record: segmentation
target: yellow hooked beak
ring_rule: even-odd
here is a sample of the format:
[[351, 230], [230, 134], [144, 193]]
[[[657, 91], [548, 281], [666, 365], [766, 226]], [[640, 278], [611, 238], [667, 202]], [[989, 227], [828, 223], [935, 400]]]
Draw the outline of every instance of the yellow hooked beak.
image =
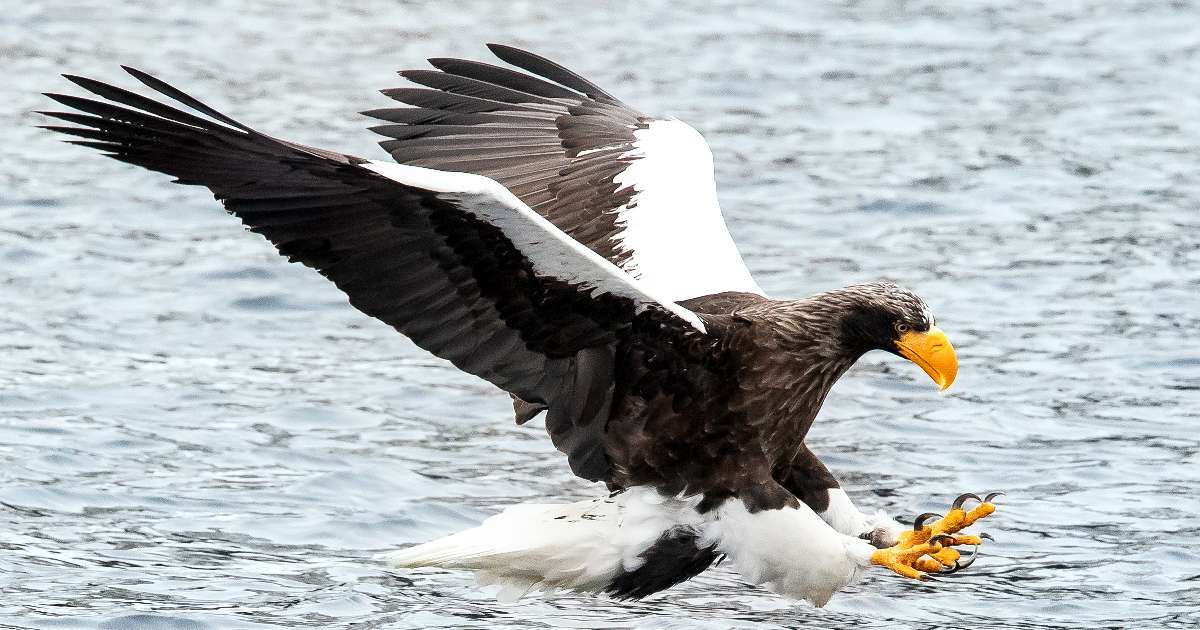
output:
[[922, 332], [911, 331], [903, 333], [896, 343], [901, 355], [921, 367], [943, 391], [954, 382], [958, 368], [956, 353], [950, 341], [943, 331], [935, 326], [931, 326], [928, 331]]

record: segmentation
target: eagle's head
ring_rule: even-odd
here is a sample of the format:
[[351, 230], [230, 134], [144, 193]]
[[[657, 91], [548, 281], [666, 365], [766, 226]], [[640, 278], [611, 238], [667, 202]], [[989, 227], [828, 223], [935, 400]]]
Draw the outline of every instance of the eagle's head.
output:
[[956, 376], [958, 367], [956, 352], [944, 332], [936, 326], [936, 321], [928, 305], [912, 291], [889, 282], [874, 282], [849, 286], [839, 291], [844, 312], [841, 318], [840, 344], [848, 352], [860, 354], [872, 350], [884, 350], [908, 359], [920, 367], [944, 390], [952, 384]]

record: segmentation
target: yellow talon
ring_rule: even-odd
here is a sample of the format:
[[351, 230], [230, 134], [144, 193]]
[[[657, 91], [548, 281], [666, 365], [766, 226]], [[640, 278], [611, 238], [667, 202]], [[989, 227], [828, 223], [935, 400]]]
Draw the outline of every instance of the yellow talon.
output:
[[[927, 554], [935, 554], [942, 550], [942, 546], [938, 543], [922, 544], [910, 547], [903, 547], [899, 545], [875, 551], [871, 557], [872, 564], [883, 566], [905, 577], [921, 580], [927, 577], [923, 567], [930, 567], [929, 562], [937, 566], [937, 562], [923, 557]], [[940, 569], [940, 565], [929, 570], [934, 571]]]
[[[914, 542], [923, 542], [939, 534], [955, 534], [985, 517], [995, 512], [996, 506], [989, 501], [983, 501], [969, 512], [964, 510], [961, 506], [962, 497], [960, 497], [955, 506], [948, 511], [945, 516], [929, 524], [911, 532], [906, 532], [908, 538]], [[965, 536], [957, 536], [954, 544], [982, 544], [977, 536]], [[902, 541], [906, 536], [901, 535]]]
[[946, 542], [945, 544], [950, 546], [973, 545], [983, 545], [983, 539], [979, 535], [967, 534], [953, 534], [953, 542]]
[[957, 550], [951, 547], [945, 547], [930, 556], [938, 565], [935, 571], [944, 568], [949, 568], [955, 566], [956, 561], [961, 557], [961, 553]]
[[914, 564], [914, 568], [915, 568], [924, 573], [939, 573], [944, 569], [943, 565], [938, 561], [929, 557], [920, 557]]
[[886, 567], [899, 574], [914, 579], [925, 580], [929, 573], [952, 573], [967, 567], [974, 561], [975, 555], [963, 563], [961, 553], [952, 547], [963, 545], [981, 546], [986, 536], [958, 533], [963, 529], [994, 512], [997, 507], [990, 501], [996, 494], [990, 495], [969, 511], [963, 509], [962, 504], [969, 498], [980, 499], [974, 494], [965, 494], [957, 498], [946, 515], [926, 525], [924, 520], [938, 515], [929, 513], [918, 518], [913, 529], [901, 533], [895, 546], [873, 552], [871, 563]]

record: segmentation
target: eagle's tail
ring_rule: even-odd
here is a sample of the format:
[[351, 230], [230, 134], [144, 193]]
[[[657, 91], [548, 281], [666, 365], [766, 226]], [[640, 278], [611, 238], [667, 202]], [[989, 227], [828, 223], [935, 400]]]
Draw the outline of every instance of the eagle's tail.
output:
[[[472, 529], [384, 555], [381, 559], [398, 568], [433, 567], [472, 570], [481, 584], [501, 586], [498, 598], [513, 601], [532, 591], [569, 590], [583, 592], [605, 592], [624, 597], [639, 597], [691, 577], [708, 566], [717, 555], [701, 543], [702, 517], [695, 511], [694, 502], [666, 498], [651, 489], [636, 488], [609, 497], [567, 504], [522, 504], [510, 507]], [[708, 560], [690, 572], [649, 589], [632, 590], [627, 586], [649, 572], [641, 570], [654, 558], [653, 548], [667, 543], [676, 551], [680, 538], [694, 542], [695, 551]]]

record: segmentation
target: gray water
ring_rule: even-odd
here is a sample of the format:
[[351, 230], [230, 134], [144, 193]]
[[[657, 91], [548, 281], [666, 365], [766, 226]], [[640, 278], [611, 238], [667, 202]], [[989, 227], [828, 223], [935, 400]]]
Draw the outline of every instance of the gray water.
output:
[[[0, 628], [780, 628], [784, 627], [953, 628], [1200, 627], [1200, 162], [1200, 7], [1188, 2], [1002, 2], [944, 10], [939, 2], [856, 2], [845, 6], [624, 4], [315, 2], [111, 3], [89, 0], [74, 4], [14, 2], [0, 16], [0, 140]], [[392, 72], [434, 56], [487, 57], [487, 40], [526, 46], [569, 65], [646, 111], [677, 115], [705, 133], [716, 155], [722, 202], [733, 233], [760, 283], [774, 296], [793, 296], [884, 276], [917, 288], [929, 300], [960, 351], [960, 380], [941, 397], [918, 369], [889, 355], [868, 355], [835, 389], [809, 439], [861, 505], [906, 517], [943, 508], [959, 491], [1008, 491], [986, 528], [998, 539], [967, 574], [925, 586], [876, 570], [820, 611], [745, 585], [727, 565], [639, 604], [565, 595], [501, 605], [453, 572], [390, 573], [370, 558], [381, 551], [469, 527], [510, 502], [595, 496], [601, 490], [574, 479], [538, 427], [514, 427], [505, 396], [420, 351], [385, 326], [353, 311], [317, 274], [282, 261], [261, 238], [246, 233], [201, 189], [179, 187], [33, 129], [48, 101], [37, 92], [71, 89], [56, 73], [74, 72], [130, 84], [119, 63], [153, 71], [269, 134], [380, 158], [360, 111], [389, 103], [374, 90], [402, 84]]]

